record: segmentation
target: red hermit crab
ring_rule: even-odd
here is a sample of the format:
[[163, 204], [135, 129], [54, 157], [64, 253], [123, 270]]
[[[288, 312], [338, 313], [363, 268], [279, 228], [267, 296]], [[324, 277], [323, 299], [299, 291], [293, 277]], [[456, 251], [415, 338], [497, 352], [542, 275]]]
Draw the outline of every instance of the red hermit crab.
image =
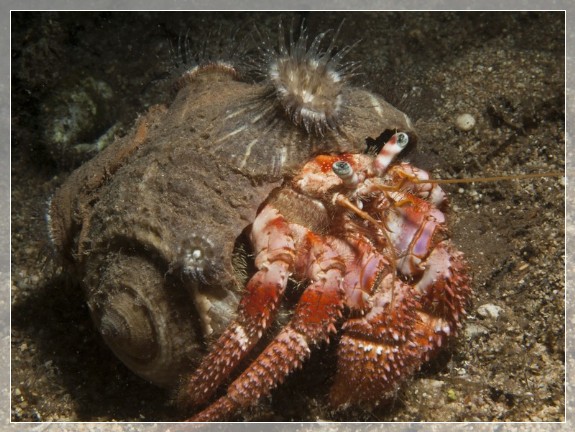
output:
[[251, 237], [257, 271], [249, 281], [239, 307], [237, 317], [214, 344], [211, 351], [181, 390], [182, 398], [194, 405], [205, 404], [260, 339], [274, 318], [274, 314], [291, 279], [306, 283], [290, 321], [261, 353], [228, 388], [227, 393], [194, 417], [191, 421], [209, 421], [225, 419], [236, 411], [246, 408], [268, 393], [310, 356], [313, 347], [329, 339], [341, 327], [343, 334], [339, 343], [337, 372], [330, 396], [331, 405], [338, 407], [356, 403], [374, 404], [394, 392], [400, 382], [419, 368], [458, 329], [470, 291], [466, 264], [461, 253], [452, 245], [447, 236], [444, 213], [440, 210], [446, 203], [445, 195], [437, 184], [426, 183], [428, 174], [407, 163], [390, 165], [394, 157], [407, 145], [408, 137], [406, 133], [395, 133], [375, 157], [362, 154], [319, 155], [308, 162], [287, 186], [274, 193], [258, 213], [251, 229]]

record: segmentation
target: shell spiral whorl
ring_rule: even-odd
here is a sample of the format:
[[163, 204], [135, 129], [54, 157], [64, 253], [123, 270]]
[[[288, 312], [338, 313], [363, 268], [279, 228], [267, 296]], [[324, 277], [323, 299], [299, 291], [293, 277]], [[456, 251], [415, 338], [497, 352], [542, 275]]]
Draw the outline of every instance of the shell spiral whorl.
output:
[[190, 368], [203, 351], [197, 336], [196, 324], [193, 320], [195, 313], [185, 290], [166, 283], [163, 276], [151, 262], [141, 257], [116, 254], [108, 263], [100, 283], [86, 286], [94, 286], [87, 294], [89, 308], [95, 323], [107, 344], [121, 361], [143, 378], [162, 386], [169, 387], [175, 383], [182, 371]]

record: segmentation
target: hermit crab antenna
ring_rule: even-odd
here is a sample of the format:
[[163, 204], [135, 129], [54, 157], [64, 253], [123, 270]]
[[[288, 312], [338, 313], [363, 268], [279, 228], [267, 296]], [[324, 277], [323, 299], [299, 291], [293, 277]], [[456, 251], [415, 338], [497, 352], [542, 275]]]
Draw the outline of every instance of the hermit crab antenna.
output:
[[438, 179], [411, 179], [412, 182], [418, 184], [424, 183], [445, 184], [475, 183], [478, 182], [491, 182], [509, 180], [520, 180], [536, 178], [557, 177], [564, 177], [566, 173], [560, 172], [549, 172], [545, 173], [538, 173], [522, 174], [508, 175], [484, 177], [468, 178]]
[[377, 156], [374, 161], [374, 168], [377, 174], [379, 175], [383, 174], [395, 157], [397, 155], [406, 147], [409, 142], [408, 134], [400, 132], [393, 135], [385, 144]]
[[355, 188], [358, 184], [359, 180], [357, 174], [351, 165], [351, 164], [344, 160], [340, 160], [333, 163], [332, 168], [333, 172], [341, 179], [345, 187], [350, 188]]

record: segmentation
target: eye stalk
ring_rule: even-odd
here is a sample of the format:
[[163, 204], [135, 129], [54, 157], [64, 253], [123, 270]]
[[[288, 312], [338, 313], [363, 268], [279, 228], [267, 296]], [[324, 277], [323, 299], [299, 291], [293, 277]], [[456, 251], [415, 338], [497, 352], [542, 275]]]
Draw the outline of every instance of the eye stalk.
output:
[[403, 132], [400, 132], [393, 135], [385, 144], [375, 159], [373, 167], [377, 175], [382, 175], [387, 169], [393, 160], [409, 143], [409, 138], [407, 134]]
[[346, 187], [355, 187], [358, 183], [358, 177], [350, 163], [344, 160], [340, 160], [333, 163], [332, 168], [333, 172], [340, 178], [342, 179], [343, 183]]

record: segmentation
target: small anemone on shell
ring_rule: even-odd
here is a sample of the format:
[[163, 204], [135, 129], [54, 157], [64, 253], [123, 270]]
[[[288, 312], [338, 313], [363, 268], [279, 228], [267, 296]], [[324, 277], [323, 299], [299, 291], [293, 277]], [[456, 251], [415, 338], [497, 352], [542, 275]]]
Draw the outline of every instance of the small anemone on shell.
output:
[[[280, 20], [277, 45], [272, 43], [270, 37], [262, 37], [258, 47], [260, 55], [257, 60], [256, 71], [264, 80], [268, 88], [266, 99], [280, 105], [294, 124], [303, 126], [307, 132], [322, 135], [328, 130], [337, 130], [339, 117], [344, 103], [342, 91], [350, 78], [354, 75], [358, 65], [356, 62], [343, 62], [344, 58], [354, 45], [337, 50], [336, 42], [341, 26], [332, 35], [330, 30], [318, 34], [308, 45], [309, 37], [303, 21], [298, 34], [295, 38], [293, 24], [290, 29], [288, 42]], [[329, 44], [323, 43], [331, 36]]]
[[178, 36], [177, 43], [171, 46], [171, 59], [173, 74], [178, 77], [176, 81], [176, 88], [181, 88], [199, 72], [211, 70], [219, 70], [230, 74], [238, 79], [243, 78], [245, 70], [244, 63], [249, 47], [245, 42], [246, 38], [241, 35], [243, 26], [236, 26], [232, 29], [224, 30], [221, 26], [205, 34], [200, 34], [196, 38], [190, 29]]
[[182, 273], [205, 283], [206, 279], [205, 270], [209, 268], [214, 257], [214, 245], [209, 239], [203, 236], [193, 234], [189, 237], [184, 239], [178, 251], [178, 260], [172, 266], [181, 269]]

